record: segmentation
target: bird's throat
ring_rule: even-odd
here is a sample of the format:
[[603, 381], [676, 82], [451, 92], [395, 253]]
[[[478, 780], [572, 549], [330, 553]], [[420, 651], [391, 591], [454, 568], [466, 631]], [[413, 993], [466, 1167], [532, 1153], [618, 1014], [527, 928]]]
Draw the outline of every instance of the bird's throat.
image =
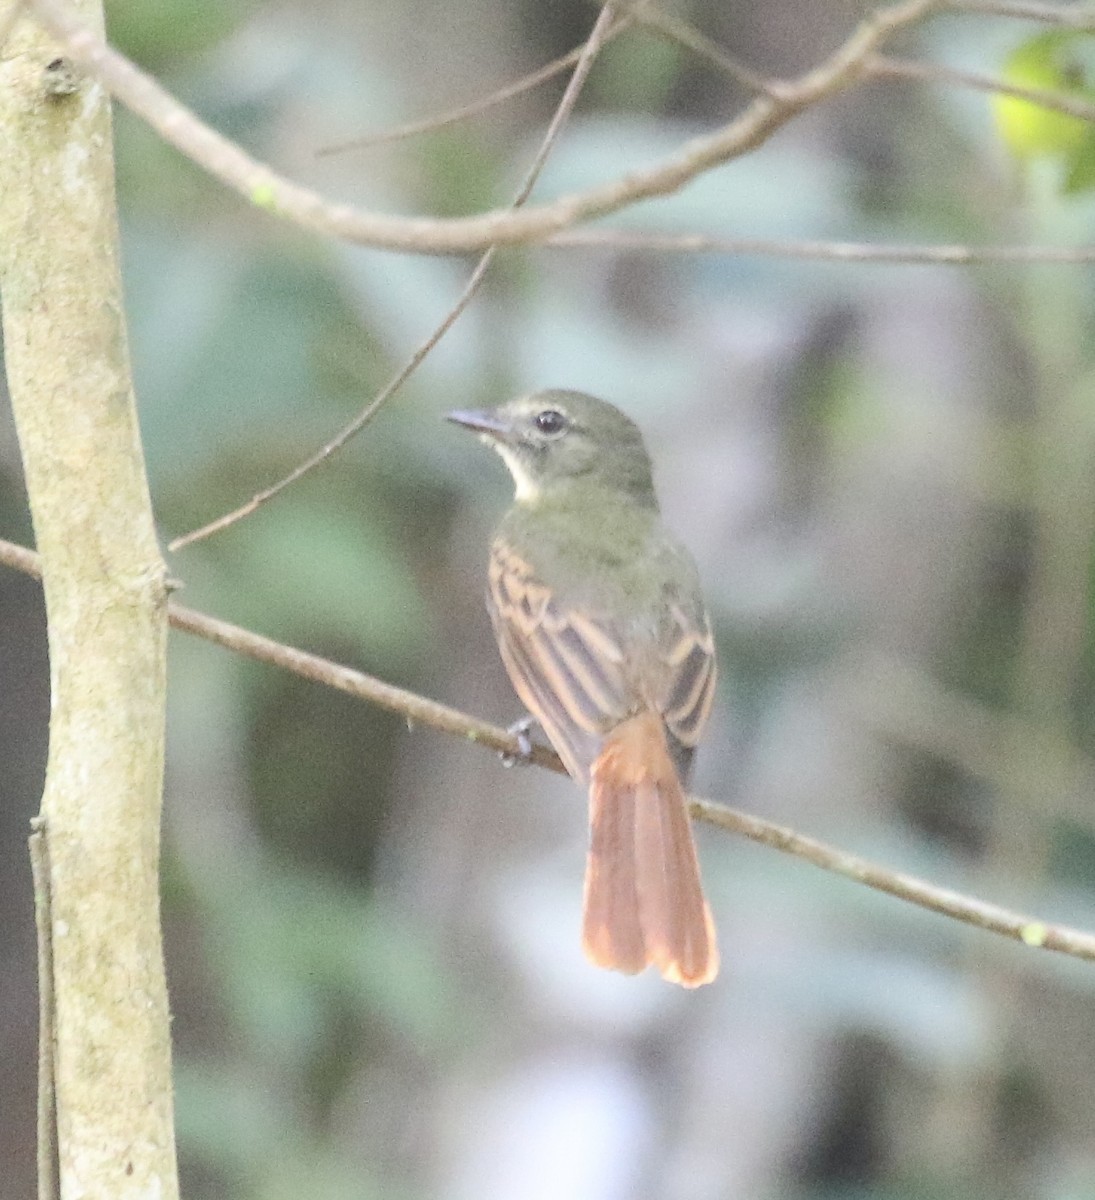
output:
[[505, 463], [513, 479], [515, 487], [515, 500], [522, 505], [535, 505], [541, 497], [542, 489], [538, 480], [536, 480], [518, 454], [504, 443], [492, 440], [488, 442], [498, 453]]

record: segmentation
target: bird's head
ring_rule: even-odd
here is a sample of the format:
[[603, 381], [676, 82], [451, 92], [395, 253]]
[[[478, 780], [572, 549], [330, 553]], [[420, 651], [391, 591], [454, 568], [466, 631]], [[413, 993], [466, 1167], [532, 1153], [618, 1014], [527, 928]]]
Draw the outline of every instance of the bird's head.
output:
[[627, 493], [640, 502], [655, 502], [650, 461], [640, 431], [631, 419], [608, 402], [576, 391], [550, 390], [519, 397], [492, 409], [455, 411], [447, 414], [448, 419], [477, 433], [482, 441], [499, 452], [515, 481], [516, 497], [519, 503], [535, 504], [546, 495], [557, 494], [577, 481]]

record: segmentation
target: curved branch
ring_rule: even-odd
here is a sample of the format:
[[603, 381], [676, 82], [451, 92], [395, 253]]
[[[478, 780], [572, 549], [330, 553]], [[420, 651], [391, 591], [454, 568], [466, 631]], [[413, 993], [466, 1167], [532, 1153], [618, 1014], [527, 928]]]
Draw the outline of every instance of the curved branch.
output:
[[281, 176], [199, 120], [152, 79], [73, 18], [60, 0], [26, 0], [27, 7], [65, 46], [67, 53], [173, 146], [253, 204], [324, 235], [375, 248], [434, 254], [482, 251], [493, 244], [506, 245], [533, 243], [583, 220], [610, 214], [641, 200], [674, 193], [701, 174], [759, 146], [801, 111], [849, 87], [864, 75], [866, 61], [898, 31], [922, 21], [942, 6], [944, 0], [902, 0], [870, 14], [823, 64], [792, 82], [783, 84], [752, 101], [734, 121], [712, 133], [692, 139], [659, 164], [548, 203], [516, 211], [506, 208], [462, 218], [443, 219], [398, 217], [326, 202], [320, 194]]
[[[1036, 947], [1095, 962], [1095, 934], [1024, 915], [889, 868], [767, 820], [707, 800], [691, 798], [691, 812], [694, 817], [811, 863], [822, 869], [961, 922]], [[171, 626], [245, 656], [281, 668], [404, 716], [409, 724], [417, 723], [476, 742], [502, 754], [523, 757], [519, 738], [508, 731], [381, 680], [172, 602], [168, 608]], [[40, 577], [36, 553], [0, 539], [0, 562], [33, 576]], [[565, 775], [562, 763], [550, 748], [534, 744], [528, 761]]]

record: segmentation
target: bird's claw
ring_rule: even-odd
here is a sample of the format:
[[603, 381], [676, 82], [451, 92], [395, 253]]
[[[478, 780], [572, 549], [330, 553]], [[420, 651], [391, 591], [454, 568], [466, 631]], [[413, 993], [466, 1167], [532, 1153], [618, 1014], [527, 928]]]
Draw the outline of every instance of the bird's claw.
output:
[[531, 729], [536, 723], [536, 719], [527, 713], [526, 715], [508, 727], [508, 732], [517, 740], [517, 749], [516, 753], [504, 752], [500, 755], [503, 765], [508, 768], [517, 765], [528, 765], [531, 761], [533, 749], [533, 744], [530, 734]]

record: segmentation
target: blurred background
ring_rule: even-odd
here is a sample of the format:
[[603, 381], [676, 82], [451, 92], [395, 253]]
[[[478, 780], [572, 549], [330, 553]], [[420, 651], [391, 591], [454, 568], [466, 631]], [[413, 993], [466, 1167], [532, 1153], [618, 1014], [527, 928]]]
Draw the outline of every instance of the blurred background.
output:
[[[920, 1200], [1095, 1196], [1095, 968], [970, 930], [713, 830], [699, 830], [705, 877], [722, 940], [723, 975], [698, 993], [594, 970], [579, 951], [585, 800], [575, 787], [207, 645], [173, 634], [164, 874], [167, 963], [174, 1015], [179, 1147], [186, 1200], [569, 1198], [573, 1200]], [[519, 715], [482, 610], [486, 539], [510, 496], [503, 466], [440, 416], [544, 386], [576, 387], [613, 399], [645, 427], [668, 519], [698, 557], [718, 633], [722, 688], [695, 776], [695, 790], [949, 886], [1053, 920], [1095, 928], [1095, 657], [1090, 636], [1095, 426], [1092, 270], [1077, 266], [887, 266], [580, 249], [506, 251], [475, 304], [414, 379], [339, 457], [251, 519], [170, 559], [187, 603], [505, 724]], [[121, 111], [115, 125], [132, 350], [155, 503], [165, 542], [244, 500], [309, 454], [368, 400], [456, 299], [471, 261], [381, 254], [308, 237], [243, 205]], [[323, 146], [475, 99], [580, 43], [595, 13], [584, 1], [466, 0], [465, 4], [113, 0], [110, 36], [218, 129], [324, 194], [395, 212], [457, 214], [506, 203], [523, 175], [563, 86], [560, 79], [477, 120], [369, 150], [319, 158]], [[996, 136], [990, 99], [970, 91], [875, 82], [807, 114], [755, 153], [614, 224], [731, 236], [1072, 244], [1093, 239], [1095, 207], [1084, 194], [1063, 195], [1058, 161], [1017, 164]], [[37, 804], [45, 758], [48, 682], [40, 593], [30, 581], [0, 570], [0, 1200], [34, 1195], [35, 982], [27, 823]], [[675, 44], [638, 30], [606, 49], [536, 194], [547, 198], [645, 165], [740, 110], [747, 93]], [[843, 0], [697, 1], [674, 8], [756, 72], [788, 78], [836, 48], [865, 9]], [[977, 14], [941, 18], [902, 48], [922, 59], [994, 73], [1042, 27]], [[0, 535], [31, 541], [13, 430], [0, 406]]]

